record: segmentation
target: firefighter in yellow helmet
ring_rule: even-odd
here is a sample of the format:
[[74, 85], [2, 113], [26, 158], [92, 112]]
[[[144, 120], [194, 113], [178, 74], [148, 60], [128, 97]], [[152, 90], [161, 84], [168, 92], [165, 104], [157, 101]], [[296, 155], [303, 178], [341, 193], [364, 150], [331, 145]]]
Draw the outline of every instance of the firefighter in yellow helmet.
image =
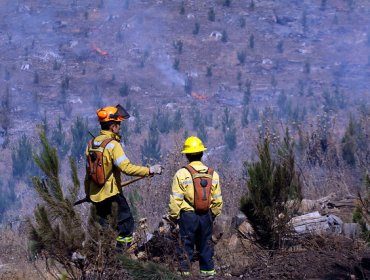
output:
[[[156, 165], [148, 167], [133, 165], [127, 157], [121, 144], [119, 134], [121, 121], [127, 120], [130, 116], [121, 105], [116, 105], [118, 106], [101, 108], [96, 111], [101, 127], [100, 135], [89, 141], [86, 151], [87, 161], [85, 183], [84, 181], [86, 197], [95, 205], [99, 221], [103, 225], [107, 223], [107, 216], [111, 214], [112, 203], [117, 203], [118, 207], [117, 216], [118, 228], [119, 234], [117, 238], [117, 246], [127, 248], [132, 241], [132, 236], [134, 228], [134, 220], [127, 202], [122, 193], [121, 180], [120, 172], [132, 176], [145, 176], [161, 174], [163, 168], [159, 165]], [[94, 175], [99, 172], [92, 171], [92, 166], [95, 160], [91, 158], [93, 154], [92, 151], [102, 151], [102, 164], [95, 169], [103, 173], [103, 182], [98, 182]]]
[[221, 193], [220, 182], [218, 173], [201, 162], [203, 152], [207, 149], [199, 138], [192, 136], [185, 140], [182, 152], [186, 157], [189, 163], [188, 165], [178, 170], [173, 178], [172, 187], [172, 194], [170, 195], [169, 212], [169, 217], [174, 223], [179, 225], [181, 241], [181, 245], [178, 249], [180, 263], [179, 272], [180, 275], [190, 275], [190, 261], [193, 257], [194, 245], [199, 253], [199, 263], [201, 276], [211, 277], [217, 273], [214, 268], [213, 257], [214, 252], [211, 240], [214, 219], [221, 214], [223, 203]]

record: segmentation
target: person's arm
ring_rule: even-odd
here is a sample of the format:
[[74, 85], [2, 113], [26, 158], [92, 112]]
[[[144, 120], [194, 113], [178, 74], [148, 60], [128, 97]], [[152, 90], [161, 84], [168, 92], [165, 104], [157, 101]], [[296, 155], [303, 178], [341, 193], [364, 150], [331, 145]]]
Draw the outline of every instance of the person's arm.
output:
[[113, 164], [122, 172], [127, 175], [132, 176], [141, 176], [141, 177], [150, 175], [149, 174], [149, 169], [148, 167], [140, 166], [132, 164], [124, 152], [123, 148], [122, 147], [118, 142], [113, 140], [109, 144], [115, 145], [114, 146], [112, 150], [112, 154]]
[[210, 207], [212, 212], [213, 219], [214, 218], [220, 215], [222, 211], [223, 202], [221, 192], [221, 188], [220, 183], [219, 176], [215, 171], [214, 173], [212, 182], [211, 199], [211, 203]]
[[172, 192], [170, 196], [169, 211], [169, 216], [171, 220], [175, 220], [175, 221], [179, 219], [179, 217], [181, 209], [181, 204], [183, 203], [184, 197], [184, 189], [182, 188], [178, 178], [177, 174], [176, 174], [173, 179], [172, 186]]

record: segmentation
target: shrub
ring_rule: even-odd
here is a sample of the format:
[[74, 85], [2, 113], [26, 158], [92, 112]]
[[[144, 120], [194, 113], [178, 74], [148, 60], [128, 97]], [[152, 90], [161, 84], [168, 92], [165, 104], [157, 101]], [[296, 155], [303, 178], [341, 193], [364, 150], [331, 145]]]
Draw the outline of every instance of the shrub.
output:
[[16, 145], [12, 151], [11, 158], [12, 156], [12, 173], [15, 178], [24, 178], [27, 173], [30, 174], [34, 171], [35, 171], [35, 166], [32, 157], [32, 152], [34, 151], [33, 146], [30, 141], [25, 134], [23, 134], [18, 141]]
[[182, 40], [177, 40], [173, 42], [173, 46], [178, 53], [178, 54], [182, 54], [183, 48], [183, 44]]
[[185, 14], [185, 8], [184, 1], [182, 1], [180, 5], [180, 9], [179, 14], [181, 15]]
[[243, 105], [249, 105], [251, 98], [251, 81], [249, 80], [248, 79], [245, 83], [245, 87], [243, 97]]
[[311, 69], [311, 65], [309, 61], [306, 61], [304, 65], [304, 73], [308, 75], [309, 73], [310, 75]]
[[246, 21], [244, 17], [240, 17], [238, 21], [240, 28], [245, 28], [246, 24]]
[[252, 33], [249, 37], [249, 47], [250, 49], [254, 49], [255, 43], [255, 39], [253, 34]]
[[149, 49], [145, 49], [143, 53], [141, 55], [139, 59], [139, 67], [142, 68], [144, 67], [146, 62], [150, 55], [150, 51]]
[[168, 134], [170, 131], [172, 126], [169, 113], [166, 111], [165, 111], [158, 109], [157, 113], [153, 115], [153, 120], [155, 120], [157, 124], [157, 127], [160, 133], [163, 133]]
[[326, 9], [327, 4], [327, 0], [321, 0], [320, 9], [321, 11], [325, 11]]
[[255, 122], [259, 120], [260, 118], [258, 110], [254, 107], [252, 108], [251, 117], [251, 121]]
[[366, 173], [365, 180], [366, 193], [363, 197], [359, 192], [358, 195], [358, 200], [353, 215], [353, 221], [360, 224], [362, 232], [362, 237], [366, 242], [370, 243], [370, 232], [369, 228], [370, 222], [370, 175]]
[[62, 65], [57, 59], [55, 59], [53, 65], [53, 70], [60, 70], [60, 69]]
[[231, 5], [231, 0], [224, 0], [223, 2], [223, 6], [228, 7], [232, 6]]
[[211, 76], [212, 78], [212, 73], [213, 75], [212, 70], [212, 66], [207, 66], [206, 71], [206, 77], [210, 78]]
[[204, 121], [206, 125], [206, 126], [213, 127], [213, 113], [211, 110], [209, 113], [204, 116]]
[[224, 136], [224, 138], [227, 148], [232, 151], [233, 150], [235, 149], [237, 145], [237, 141], [236, 128], [237, 127], [233, 126], [229, 128], [228, 128]]
[[238, 51], [237, 54], [237, 58], [240, 64], [243, 65], [244, 65], [246, 58], [246, 51], [244, 50], [240, 51]]
[[11, 77], [11, 74], [9, 70], [7, 69], [5, 69], [4, 72], [4, 80], [9, 81]]
[[254, 10], [255, 8], [255, 4], [254, 0], [251, 0], [249, 8], [250, 10]]
[[10, 91], [8, 85], [5, 89], [5, 93], [6, 94], [2, 95], [0, 106], [0, 122], [1, 128], [2, 128], [7, 132], [8, 129], [10, 125]]
[[129, 143], [129, 123], [127, 122], [121, 122], [120, 128], [121, 132], [120, 133], [122, 137], [122, 140], [125, 145]]
[[89, 136], [88, 133], [88, 128], [87, 119], [84, 120], [83, 118], [79, 117], [77, 117], [71, 127], [72, 139], [71, 155], [75, 160], [79, 161], [84, 155]]
[[356, 152], [357, 148], [356, 137], [356, 128], [357, 124], [354, 121], [352, 117], [350, 119], [341, 143], [342, 145], [342, 157], [345, 162], [350, 165], [354, 166], [356, 163]]
[[225, 133], [227, 129], [233, 126], [234, 124], [234, 119], [230, 114], [230, 110], [227, 106], [226, 108], [225, 106], [224, 113], [222, 120], [222, 132]]
[[208, 14], [208, 20], [214, 22], [215, 20], [215, 12], [213, 7], [209, 9]]
[[197, 21], [194, 25], [194, 30], [193, 28], [192, 34], [195, 35], [199, 34], [200, 29], [200, 25]]
[[135, 106], [133, 110], [133, 115], [135, 118], [135, 122], [134, 133], [139, 134], [141, 134], [143, 123], [141, 117], [140, 111], [138, 107], [139, 106]]
[[270, 142], [268, 138], [263, 139], [258, 145], [259, 161], [252, 163], [248, 162], [244, 162], [244, 167], [247, 178], [247, 183], [248, 193], [241, 198], [240, 209], [247, 217], [253, 228], [256, 235], [256, 240], [259, 244], [268, 249], [273, 249], [280, 248], [290, 229], [289, 222], [293, 215], [298, 209], [302, 196], [301, 191], [302, 185], [298, 175], [295, 170], [295, 164], [293, 148], [293, 143], [289, 136], [288, 130], [286, 130], [286, 134], [277, 151], [277, 155], [273, 155], [270, 150], [271, 149]]
[[93, 103], [96, 108], [101, 108], [103, 105], [103, 103], [101, 91], [98, 85], [96, 84], [94, 85], [93, 96]]
[[149, 138], [144, 140], [144, 144], [141, 146], [142, 160], [143, 164], [151, 164], [160, 160], [161, 156], [161, 147], [159, 139], [159, 134], [156, 120], [153, 118], [152, 122], [149, 127], [149, 132], [148, 137]]
[[0, 190], [1, 194], [0, 199], [0, 222], [2, 222], [4, 215], [5, 211], [13, 205], [14, 205], [16, 201], [15, 186], [14, 182], [9, 182], [5, 183], [0, 178]]
[[230, 110], [226, 107], [224, 111], [224, 115], [222, 121], [222, 130], [224, 134], [224, 140], [228, 149], [230, 150], [234, 150], [235, 149], [237, 144], [236, 139], [236, 130], [234, 118], [230, 115]]
[[208, 142], [208, 133], [205, 126], [204, 122], [201, 122], [198, 127], [197, 130], [197, 137], [201, 139], [205, 144]]
[[173, 67], [175, 70], [179, 70], [180, 61], [179, 58], [175, 58], [174, 60]]
[[129, 86], [127, 82], [124, 82], [120, 88], [119, 91], [120, 96], [125, 97], [129, 95], [129, 90], [130, 92]]
[[243, 128], [247, 127], [249, 123], [248, 117], [249, 113], [249, 108], [247, 106], [243, 106], [241, 121], [241, 124]]
[[189, 75], [185, 78], [184, 85], [184, 90], [186, 94], [190, 95], [192, 91], [192, 80], [190, 76]]
[[228, 42], [228, 35], [225, 29], [224, 31], [223, 29], [221, 41], [225, 43]]
[[34, 73], [33, 83], [35, 84], [39, 84], [39, 75], [37, 71]]
[[192, 125], [192, 127], [195, 131], [199, 125], [202, 121], [202, 116], [200, 110], [196, 105], [194, 102], [191, 107]]
[[277, 44], [276, 48], [278, 52], [279, 53], [283, 53], [284, 51], [284, 44], [282, 40], [280, 40]]
[[135, 222], [138, 222], [140, 217], [140, 211], [138, 205], [142, 200], [142, 198], [140, 194], [137, 189], [134, 189], [130, 191], [128, 195], [128, 202]]
[[174, 131], [177, 132], [183, 127], [184, 127], [184, 123], [182, 117], [182, 115], [180, 109], [177, 109], [174, 115], [174, 117], [172, 123], [173, 123], [172, 126]]
[[59, 118], [57, 124], [56, 128], [52, 131], [51, 136], [52, 143], [55, 145], [58, 152], [58, 155], [62, 158], [64, 158], [66, 155], [69, 149], [69, 144], [67, 140], [66, 139], [66, 135], [63, 129], [61, 118]]
[[307, 16], [307, 12], [305, 9], [302, 14], [302, 17], [301, 22], [304, 35], [306, 32], [307, 34], [308, 29]]

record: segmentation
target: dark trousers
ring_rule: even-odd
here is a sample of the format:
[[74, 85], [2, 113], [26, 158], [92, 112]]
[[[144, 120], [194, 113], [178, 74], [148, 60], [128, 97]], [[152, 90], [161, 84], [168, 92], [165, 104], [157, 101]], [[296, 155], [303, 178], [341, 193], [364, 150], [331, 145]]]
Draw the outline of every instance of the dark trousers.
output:
[[117, 212], [117, 217], [119, 236], [124, 237], [132, 236], [134, 229], [134, 220], [130, 210], [130, 208], [125, 198], [122, 194], [119, 194], [104, 200], [104, 201], [93, 204], [96, 206], [97, 214], [99, 217], [99, 223], [102, 225], [108, 225], [108, 215], [111, 215], [112, 209], [112, 205], [115, 201], [118, 207]]
[[214, 250], [211, 242], [213, 225], [212, 217], [210, 213], [202, 214], [197, 214], [193, 212], [182, 212], [180, 215], [179, 224], [180, 234], [182, 246], [179, 249], [180, 269], [183, 271], [190, 271], [190, 263], [194, 253], [194, 244], [199, 254], [199, 262], [200, 270], [213, 270], [214, 268], [213, 258]]

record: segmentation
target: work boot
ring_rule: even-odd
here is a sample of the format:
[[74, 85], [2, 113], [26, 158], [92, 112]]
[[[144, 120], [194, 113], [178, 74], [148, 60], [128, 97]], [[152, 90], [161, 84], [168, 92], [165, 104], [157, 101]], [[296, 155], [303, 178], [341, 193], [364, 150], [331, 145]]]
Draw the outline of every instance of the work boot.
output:
[[200, 277], [203, 278], [209, 279], [213, 279], [216, 274], [216, 272], [213, 268], [213, 270], [201, 270], [200, 273]]
[[189, 278], [191, 277], [191, 273], [188, 271], [178, 271], [177, 274], [179, 276], [182, 278]]
[[124, 237], [118, 236], [116, 239], [116, 251], [119, 253], [127, 252], [132, 246], [132, 237]]

